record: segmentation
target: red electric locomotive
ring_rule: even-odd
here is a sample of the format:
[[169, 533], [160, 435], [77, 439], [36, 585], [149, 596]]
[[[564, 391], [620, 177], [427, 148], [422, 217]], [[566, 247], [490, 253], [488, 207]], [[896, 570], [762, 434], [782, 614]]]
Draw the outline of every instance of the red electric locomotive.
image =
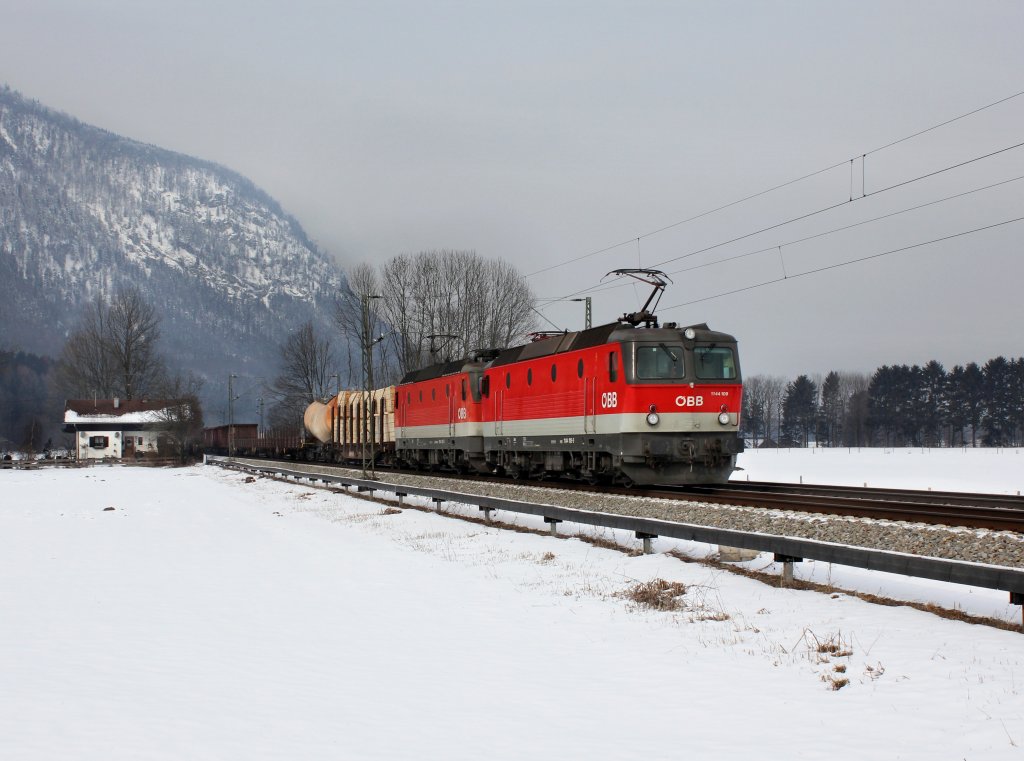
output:
[[487, 362], [494, 355], [486, 353], [473, 359], [436, 365], [408, 373], [395, 390], [395, 453], [399, 462], [416, 467], [449, 468], [460, 473], [473, 469], [484, 472], [483, 428], [483, 401], [481, 391], [481, 379]]
[[719, 483], [727, 481], [744, 446], [738, 431], [742, 386], [735, 338], [700, 325], [682, 328], [671, 322], [662, 326], [647, 308], [665, 285], [658, 272], [630, 269], [619, 274], [638, 275], [656, 289], [641, 311], [623, 316], [618, 322], [583, 331], [546, 336], [526, 345], [478, 356], [474, 360], [434, 366], [408, 374], [396, 389], [396, 457], [411, 465], [503, 473], [522, 478], [569, 476], [596, 482], [651, 484]]

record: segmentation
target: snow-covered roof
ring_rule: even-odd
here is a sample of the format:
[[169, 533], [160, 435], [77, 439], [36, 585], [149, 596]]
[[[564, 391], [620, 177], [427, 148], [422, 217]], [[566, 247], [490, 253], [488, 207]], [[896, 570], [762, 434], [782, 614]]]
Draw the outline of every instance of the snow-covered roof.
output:
[[83, 415], [70, 410], [65, 412], [64, 423], [93, 423], [108, 422], [114, 424], [132, 424], [155, 423], [165, 421], [168, 417], [161, 411], [156, 410], [143, 412], [126, 413], [122, 415]]
[[108, 423], [116, 425], [158, 423], [168, 420], [168, 409], [179, 404], [177, 400], [130, 400], [108, 399], [96, 400], [88, 399], [66, 401], [64, 424], [87, 423]]

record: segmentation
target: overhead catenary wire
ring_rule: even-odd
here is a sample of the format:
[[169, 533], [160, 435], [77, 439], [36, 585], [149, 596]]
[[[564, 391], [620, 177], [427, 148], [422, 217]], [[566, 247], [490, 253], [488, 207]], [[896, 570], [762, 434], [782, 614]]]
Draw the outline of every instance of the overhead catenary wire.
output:
[[[843, 160], [822, 168], [714, 208], [645, 233], [529, 273], [525, 277], [532, 277], [615, 249], [646, 237], [650, 237], [721, 211], [798, 183], [835, 169], [851, 161], [851, 171], [853, 158]], [[1004, 103], [1024, 95], [1023, 90], [900, 138], [861, 154], [862, 172], [862, 198], [867, 196], [865, 166], [867, 156], [874, 154]]]
[[[1024, 174], [1012, 178], [906, 208], [853, 223], [778, 244], [685, 268], [672, 271], [666, 274], [679, 274], [712, 267], [775, 250], [778, 246], [787, 247], [830, 235], [932, 206], [1012, 183], [1024, 180]], [[564, 300], [582, 293], [600, 293], [626, 287], [627, 283], [617, 283], [600, 286], [596, 286], [562, 297], [540, 300], [551, 302]]]
[[936, 176], [941, 174], [1024, 146], [1024, 141], [1016, 144], [979, 156], [885, 187], [849, 201], [845, 201], [816, 210], [720, 243], [662, 261], [652, 266], [660, 267], [671, 262], [690, 257], [765, 232], [830, 211], [841, 206], [847, 206], [866, 198], [870, 198], [895, 189]]
[[869, 151], [863, 155], [865, 157], [884, 150], [955, 122], [1011, 100], [1024, 95], [1024, 91], [1020, 91], [988, 104], [947, 120], [941, 123], [932, 126]]
[[[1024, 141], [1013, 145], [959, 162], [880, 189], [849, 201], [845, 200], [759, 229], [748, 233], [665, 260], [651, 266], [657, 268], [669, 263], [694, 256], [800, 221], [813, 217], [840, 207], [848, 207], [866, 198], [872, 198], [892, 190], [942, 174], [1019, 148], [1024, 147]], [[598, 284], [574, 292], [563, 298], [596, 291], [602, 284]], [[776, 247], [770, 245], [769, 250]]]
[[792, 280], [859, 263], [915, 249], [953, 239], [1023, 221], [1023, 216], [922, 242], [861, 257], [846, 261], [824, 266], [783, 277], [776, 278], [747, 286], [722, 292], [662, 308], [662, 313], [670, 310], [752, 290], [788, 280]]
[[847, 162], [844, 161], [780, 184], [737, 200], [709, 210], [652, 231], [606, 247], [527, 274], [525, 277], [532, 277], [615, 249], [634, 242], [663, 232], [751, 200], [832, 170]]

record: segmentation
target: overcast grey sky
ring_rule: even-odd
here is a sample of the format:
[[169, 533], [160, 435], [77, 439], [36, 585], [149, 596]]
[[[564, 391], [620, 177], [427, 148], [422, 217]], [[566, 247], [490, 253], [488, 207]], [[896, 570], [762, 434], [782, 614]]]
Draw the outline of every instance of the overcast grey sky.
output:
[[[1024, 2], [747, 2], [336, 2], [72, 0], [1, 0], [0, 80], [31, 98], [117, 133], [223, 164], [248, 176], [283, 204], [321, 246], [347, 265], [431, 248], [461, 248], [513, 261], [527, 274], [626, 240], [630, 244], [530, 277], [539, 297], [559, 297], [595, 284], [613, 268], [658, 265], [670, 272], [781, 245], [762, 253], [675, 275], [662, 303], [664, 320], [709, 323], [740, 338], [745, 371], [787, 374], [873, 369], [882, 363], [940, 361], [947, 365], [1022, 353], [1024, 221], [801, 278], [810, 270], [1024, 216], [1024, 180], [806, 242], [784, 245], [811, 235], [1024, 175], [1024, 147], [882, 193], [883, 188], [1024, 141], [1024, 96], [891, 147], [802, 183], [653, 235], [646, 233], [856, 156], [1024, 89]], [[633, 309], [647, 293], [628, 287], [594, 292], [595, 323]], [[692, 256], [687, 254], [850, 199], [851, 180], [856, 201], [816, 216]], [[557, 302], [544, 312], [561, 327], [580, 327], [583, 305]], [[693, 304], [699, 299], [784, 276], [787, 281]]]

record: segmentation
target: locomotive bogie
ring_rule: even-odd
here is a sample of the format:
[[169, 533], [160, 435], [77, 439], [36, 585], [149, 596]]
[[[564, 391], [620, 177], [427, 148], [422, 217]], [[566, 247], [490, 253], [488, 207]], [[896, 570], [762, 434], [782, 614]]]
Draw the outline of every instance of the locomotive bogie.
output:
[[736, 436], [727, 434], [705, 434], [683, 437], [670, 434], [651, 434], [612, 433], [589, 436], [563, 437], [514, 436], [486, 438], [484, 447], [490, 469], [499, 472], [517, 472], [534, 476], [566, 476], [589, 480], [613, 480], [644, 485], [714, 483], [725, 482], [735, 468], [736, 455], [743, 450]]

